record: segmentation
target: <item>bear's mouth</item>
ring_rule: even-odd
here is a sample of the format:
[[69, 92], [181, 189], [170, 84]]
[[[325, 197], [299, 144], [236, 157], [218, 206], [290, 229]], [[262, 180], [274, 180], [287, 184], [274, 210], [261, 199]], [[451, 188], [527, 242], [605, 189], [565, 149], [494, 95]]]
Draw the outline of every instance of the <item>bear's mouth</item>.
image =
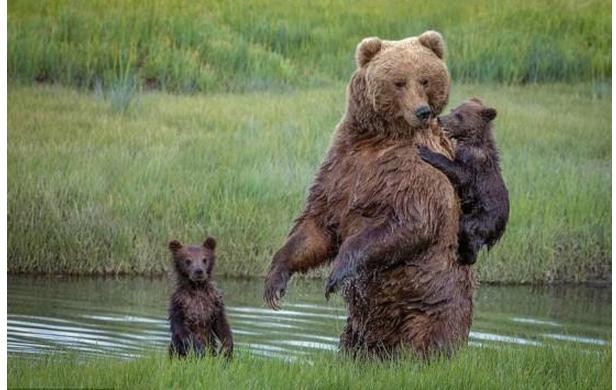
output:
[[443, 133], [449, 138], [452, 139], [457, 140], [458, 136], [458, 134], [446, 126], [443, 126], [442, 129]]
[[457, 146], [458, 140], [458, 135], [454, 132], [452, 132], [449, 128], [445, 127], [442, 127], [442, 131], [445, 136], [453, 143], [454, 147]]
[[447, 127], [448, 126], [442, 125], [442, 132], [449, 138], [455, 138], [455, 134]]
[[190, 280], [195, 283], [201, 283], [206, 281], [207, 277], [204, 275], [190, 275]]

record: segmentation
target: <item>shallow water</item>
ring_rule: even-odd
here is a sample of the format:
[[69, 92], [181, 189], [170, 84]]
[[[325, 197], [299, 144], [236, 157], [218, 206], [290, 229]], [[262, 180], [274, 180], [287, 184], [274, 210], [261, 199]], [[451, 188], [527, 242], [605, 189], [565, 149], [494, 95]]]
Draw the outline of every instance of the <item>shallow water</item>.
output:
[[[8, 285], [8, 355], [76, 352], [81, 355], [110, 355], [129, 358], [151, 349], [166, 350], [169, 338], [166, 308], [171, 287], [167, 279], [131, 278], [107, 279], [102, 278], [26, 277], [10, 275]], [[609, 343], [611, 331], [611, 287], [571, 286], [541, 287], [515, 286], [480, 286], [476, 294], [476, 310], [470, 341], [471, 346], [486, 346], [502, 344], [519, 344], [532, 348], [543, 344], [574, 345], [585, 351]], [[293, 284], [284, 302], [283, 310], [275, 312], [266, 308], [261, 300], [262, 279], [246, 280], [222, 279], [217, 284], [224, 294], [228, 317], [232, 327], [237, 348], [259, 355], [290, 358], [308, 354], [317, 350], [335, 350], [346, 318], [343, 302], [338, 296], [328, 303], [323, 298], [323, 281], [301, 281]]]

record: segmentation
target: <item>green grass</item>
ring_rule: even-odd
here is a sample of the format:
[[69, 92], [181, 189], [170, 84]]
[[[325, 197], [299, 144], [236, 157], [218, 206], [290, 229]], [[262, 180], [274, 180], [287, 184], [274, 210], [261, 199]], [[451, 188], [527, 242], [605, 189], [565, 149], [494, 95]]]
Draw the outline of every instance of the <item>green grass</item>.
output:
[[[208, 232], [219, 239], [217, 274], [231, 276], [263, 276], [275, 250], [283, 243], [291, 223], [301, 208], [314, 173], [322, 159], [345, 104], [344, 83], [321, 89], [280, 93], [268, 92], [198, 96], [176, 96], [158, 92], [136, 95], [127, 110], [116, 110], [111, 97], [54, 86], [26, 87], [11, 84], [8, 97], [8, 272], [101, 274], [165, 272], [169, 259], [165, 243], [174, 238], [199, 244]], [[471, 95], [479, 96], [499, 110], [495, 134], [502, 152], [502, 165], [511, 196], [511, 218], [505, 238], [489, 254], [483, 253], [476, 267], [483, 282], [586, 281], [611, 277], [611, 168], [610, 97], [587, 85], [502, 86], [453, 84], [452, 106]]]
[[243, 3], [209, 0], [199, 2], [185, 1], [104, 0], [84, 2], [80, 0], [11, 0], [8, 5], [8, 74], [11, 79], [29, 83], [34, 80], [93, 88], [98, 82], [109, 88], [133, 79], [138, 87], [159, 88], [171, 91], [239, 91], [311, 86], [347, 80], [354, 67], [353, 52], [360, 39], [369, 36], [396, 39], [417, 35], [427, 29], [436, 29], [444, 33], [449, 49], [448, 65], [456, 82], [495, 81], [509, 83], [543, 82], [548, 81], [602, 83], [611, 80], [611, 25], [610, 0], [553, 0], [549, 1], [483, 0], [434, 2], [321, 0], [308, 2], [260, 0]]
[[166, 355], [152, 353], [143, 358], [130, 361], [102, 358], [80, 361], [75, 358], [51, 357], [31, 359], [15, 357], [8, 360], [8, 386], [23, 388], [35, 387], [56, 388], [122, 388], [165, 389], [172, 388], [245, 389], [251, 388], [284, 389], [344, 389], [348, 388], [383, 389], [401, 388], [482, 389], [608, 389], [611, 383], [611, 347], [588, 351], [565, 348], [540, 347], [536, 348], [512, 347], [466, 349], [451, 360], [438, 360], [424, 365], [409, 359], [386, 363], [352, 361], [330, 353], [322, 353], [307, 361], [286, 362], [281, 360], [265, 359], [240, 353], [229, 365], [219, 359], [190, 360], [170, 362]]

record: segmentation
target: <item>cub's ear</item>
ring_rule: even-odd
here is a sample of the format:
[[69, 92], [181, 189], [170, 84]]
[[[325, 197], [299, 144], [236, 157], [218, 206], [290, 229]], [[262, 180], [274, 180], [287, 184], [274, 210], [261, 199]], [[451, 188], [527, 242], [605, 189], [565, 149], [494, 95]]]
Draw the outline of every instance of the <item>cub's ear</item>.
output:
[[495, 119], [497, 115], [497, 111], [493, 108], [483, 108], [481, 112], [481, 116], [487, 120], [487, 121], [491, 121]]
[[216, 241], [213, 237], [209, 237], [204, 241], [203, 246], [207, 249], [214, 250], [216, 247]]
[[177, 240], [173, 240], [169, 242], [168, 247], [169, 248], [171, 252], [175, 253], [176, 252], [182, 248], [182, 244], [178, 241]]
[[445, 43], [442, 35], [438, 32], [430, 30], [425, 32], [419, 36], [419, 41], [422, 45], [431, 50], [435, 53], [438, 58], [444, 59], [445, 51]]
[[471, 97], [469, 100], [472, 102], [477, 103], [483, 105], [482, 101], [479, 98], [475, 97]]
[[382, 42], [379, 38], [375, 37], [370, 37], [362, 40], [357, 47], [356, 52], [356, 62], [358, 67], [361, 67], [367, 64], [382, 48]]

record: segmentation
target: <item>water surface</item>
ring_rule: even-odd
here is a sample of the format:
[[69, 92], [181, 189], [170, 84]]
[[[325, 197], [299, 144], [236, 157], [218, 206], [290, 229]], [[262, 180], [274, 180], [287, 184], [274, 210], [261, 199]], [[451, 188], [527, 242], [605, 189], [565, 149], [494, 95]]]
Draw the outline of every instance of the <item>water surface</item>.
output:
[[[167, 279], [133, 278], [102, 278], [26, 277], [9, 275], [8, 287], [8, 354], [13, 355], [77, 352], [82, 355], [110, 355], [129, 358], [154, 348], [165, 351], [170, 337], [166, 313], [171, 286]], [[518, 286], [512, 287], [480, 286], [476, 294], [476, 310], [470, 340], [472, 346], [490, 346], [502, 344], [518, 344], [533, 348], [545, 344], [578, 346], [582, 352], [609, 343], [611, 331], [611, 287], [573, 286], [539, 287]], [[323, 297], [323, 281], [300, 281], [292, 284], [281, 311], [268, 310], [262, 302], [262, 279], [246, 280], [223, 279], [217, 282], [224, 294], [227, 313], [238, 349], [244, 349], [258, 355], [277, 357], [297, 357], [319, 350], [336, 350], [346, 317], [343, 301], [338, 297], [327, 303]]]

